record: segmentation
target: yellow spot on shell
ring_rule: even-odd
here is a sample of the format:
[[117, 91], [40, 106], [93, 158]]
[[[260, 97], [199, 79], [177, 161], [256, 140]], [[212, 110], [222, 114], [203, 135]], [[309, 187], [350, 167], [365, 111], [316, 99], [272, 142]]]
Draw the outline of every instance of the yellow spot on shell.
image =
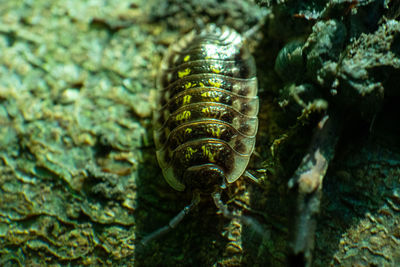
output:
[[185, 134], [188, 134], [192, 132], [192, 129], [190, 128], [186, 128], [185, 130]]
[[221, 129], [220, 127], [216, 127], [218, 129], [213, 128], [210, 128], [211, 133], [213, 137], [220, 138], [221, 134]]
[[183, 105], [188, 104], [190, 103], [192, 96], [190, 95], [185, 95], [183, 99]]
[[220, 88], [222, 84], [221, 82], [217, 82], [212, 80], [213, 79], [209, 79], [208, 81], [210, 84], [211, 85], [215, 87]]
[[191, 115], [191, 112], [189, 111], [184, 111], [181, 113], [177, 114], [175, 119], [178, 121], [185, 120], [189, 119]]
[[218, 66], [213, 65], [211, 66], [210, 67], [211, 71], [217, 74], [221, 72], [220, 71], [217, 67]]
[[209, 148], [207, 147], [205, 146], [207, 145], [204, 145], [200, 148], [202, 148], [203, 156], [207, 157], [210, 162], [215, 162], [215, 161], [214, 157], [216, 156], [215, 153], [211, 152]]
[[201, 82], [199, 82], [199, 84], [201, 87], [205, 87], [205, 85]]
[[189, 147], [186, 149], [185, 158], [188, 160], [191, 158], [193, 154], [197, 152], [197, 149], [194, 149], [190, 147]]
[[204, 98], [205, 98], [206, 102], [208, 99], [208, 101], [217, 102], [221, 99], [220, 98], [218, 95], [217, 97], [213, 97], [213, 93], [209, 91], [205, 92], [200, 95]]
[[209, 107], [206, 107], [201, 110], [203, 114], [204, 112], [207, 116], [208, 115], [211, 113], [211, 109], [210, 111]]
[[190, 82], [189, 82], [184, 85], [185, 89], [188, 89], [196, 86], [198, 84], [193, 83], [193, 84]]
[[186, 55], [184, 58], [184, 62], [185, 62], [189, 61], [190, 57], [190, 55]]
[[178, 77], [181, 78], [182, 78], [190, 74], [191, 70], [190, 68], [187, 68], [181, 71], [178, 71]]

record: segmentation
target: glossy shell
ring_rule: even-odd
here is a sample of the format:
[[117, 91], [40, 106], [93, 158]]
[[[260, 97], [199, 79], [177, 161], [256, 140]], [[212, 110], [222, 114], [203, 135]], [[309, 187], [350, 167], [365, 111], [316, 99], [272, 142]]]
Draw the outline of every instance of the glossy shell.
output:
[[162, 62], [157, 84], [158, 88], [158, 109], [154, 114], [154, 136], [157, 158], [166, 180], [175, 190], [183, 191], [186, 187], [203, 189], [214, 185], [220, 185], [224, 182], [232, 183], [238, 179], [246, 169], [255, 144], [255, 137], [258, 125], [258, 106], [256, 70], [254, 60], [239, 33], [227, 27], [218, 28], [213, 24], [199, 32], [192, 31], [170, 47]]

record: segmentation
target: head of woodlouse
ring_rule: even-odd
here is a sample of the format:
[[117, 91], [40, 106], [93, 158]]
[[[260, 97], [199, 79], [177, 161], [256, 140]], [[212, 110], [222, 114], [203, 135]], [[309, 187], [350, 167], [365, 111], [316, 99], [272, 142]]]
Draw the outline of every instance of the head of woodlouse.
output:
[[224, 172], [220, 167], [214, 164], [208, 164], [204, 164], [200, 165], [192, 166], [187, 169], [186, 170], [183, 176], [183, 179], [188, 187], [189, 190], [199, 189], [204, 193], [212, 193], [215, 189], [216, 186], [220, 186], [224, 184], [226, 179]]

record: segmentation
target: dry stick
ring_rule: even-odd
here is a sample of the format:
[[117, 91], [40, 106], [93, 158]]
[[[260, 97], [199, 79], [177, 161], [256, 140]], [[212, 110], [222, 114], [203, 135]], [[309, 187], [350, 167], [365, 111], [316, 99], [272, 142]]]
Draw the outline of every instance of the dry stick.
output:
[[319, 211], [320, 203], [322, 192], [322, 185], [323, 179], [327, 171], [329, 163], [333, 158], [341, 127], [339, 121], [332, 113], [324, 116], [319, 122], [307, 153], [288, 184], [289, 188], [296, 194], [295, 213], [294, 223], [292, 231], [292, 237], [290, 245], [290, 251], [289, 266], [311, 266], [312, 262], [312, 253], [314, 246], [314, 240], [316, 224], [316, 216]]

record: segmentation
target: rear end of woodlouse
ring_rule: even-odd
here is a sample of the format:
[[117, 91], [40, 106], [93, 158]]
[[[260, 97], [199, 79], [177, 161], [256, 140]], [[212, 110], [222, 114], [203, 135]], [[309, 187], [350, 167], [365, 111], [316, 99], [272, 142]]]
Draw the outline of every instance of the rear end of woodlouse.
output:
[[183, 210], [166, 226], [153, 233], [141, 242], [145, 243], [174, 227], [199, 202], [200, 194], [212, 194], [217, 207], [228, 217], [233, 217], [220, 199], [220, 190], [241, 177], [245, 171], [254, 148], [258, 124], [257, 116], [259, 107], [255, 61], [245, 43], [245, 38], [234, 30], [227, 27], [221, 27], [211, 24], [202, 30], [190, 32], [169, 48], [162, 62], [157, 82], [158, 92], [157, 106], [159, 108], [154, 114], [154, 136], [157, 158], [165, 179], [177, 191], [191, 190], [194, 195], [192, 203]]

